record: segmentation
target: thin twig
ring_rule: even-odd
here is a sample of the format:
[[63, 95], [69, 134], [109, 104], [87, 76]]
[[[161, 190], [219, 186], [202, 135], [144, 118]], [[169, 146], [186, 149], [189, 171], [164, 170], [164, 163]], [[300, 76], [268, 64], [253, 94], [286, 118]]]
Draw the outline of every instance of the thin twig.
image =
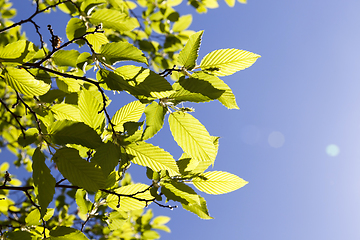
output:
[[0, 101], [8, 112], [12, 115], [18, 124], [22, 133], [24, 139], [26, 138], [25, 136], [25, 132], [26, 128], [20, 123], [19, 118], [20, 118], [22, 117], [17, 115], [9, 109], [5, 102], [1, 99], [0, 100]]

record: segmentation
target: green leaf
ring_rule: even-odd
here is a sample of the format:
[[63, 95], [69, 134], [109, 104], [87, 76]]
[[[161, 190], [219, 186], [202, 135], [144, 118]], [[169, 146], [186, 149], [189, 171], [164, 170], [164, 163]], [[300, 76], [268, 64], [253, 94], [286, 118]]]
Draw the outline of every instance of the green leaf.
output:
[[56, 83], [59, 89], [62, 91], [66, 93], [72, 93], [80, 91], [80, 89], [82, 81], [77, 80], [70, 78], [66, 78], [60, 77], [56, 79]]
[[100, 127], [104, 124], [105, 120], [105, 116], [104, 113], [100, 113], [103, 107], [103, 103], [98, 101], [96, 97], [94, 96], [93, 92], [85, 89], [83, 89], [80, 93], [79, 95], [78, 104], [81, 118], [83, 122], [92, 128], [96, 130], [101, 128]]
[[164, 98], [169, 96], [173, 91], [172, 87], [168, 81], [163, 77], [148, 69], [142, 67], [138, 67], [131, 65], [120, 67], [116, 69], [115, 73], [121, 76], [131, 84], [135, 89], [141, 93], [146, 96], [150, 96], [156, 99]]
[[102, 144], [102, 140], [95, 130], [85, 124], [81, 122], [75, 122], [67, 120], [57, 121], [51, 125], [48, 131], [54, 143], [59, 145], [74, 144], [82, 145], [83, 146], [94, 149], [98, 147]]
[[125, 42], [115, 42], [111, 43], [103, 44], [100, 50], [101, 55], [104, 57], [106, 62], [112, 65], [120, 61], [134, 61], [147, 64], [147, 60], [142, 51], [137, 48], [133, 45], [129, 43]]
[[84, 221], [85, 221], [87, 217], [87, 212], [88, 214], [91, 210], [93, 204], [92, 203], [88, 198], [88, 193], [83, 189], [77, 189], [75, 196], [76, 204], [78, 205], [79, 209], [78, 216]]
[[91, 12], [96, 6], [101, 5], [106, 3], [106, 0], [86, 0], [82, 2], [80, 8], [81, 11], [85, 12], [86, 15], [90, 15]]
[[[106, 200], [109, 207], [115, 210], [120, 211], [127, 211], [141, 209], [146, 207], [154, 198], [150, 193], [148, 185], [139, 183], [137, 184], [132, 184], [125, 186], [119, 188], [115, 190], [116, 193], [122, 195], [119, 202], [119, 197], [113, 194], [109, 194]], [[150, 202], [146, 203], [147, 199]]]
[[217, 99], [226, 91], [217, 88], [212, 85], [209, 81], [207, 81], [200, 77], [197, 78], [193, 77], [189, 78], [181, 77], [179, 81], [178, 82], [181, 87], [190, 92], [194, 93], [198, 93], [211, 99]]
[[[26, 224], [29, 225], [40, 225], [42, 224], [41, 217], [39, 210], [36, 208], [34, 209], [28, 213], [25, 219]], [[43, 217], [44, 221], [48, 221], [53, 215], [54, 213], [54, 209], [45, 209], [45, 213]]]
[[[203, 72], [197, 72], [192, 75], [192, 76], [191, 80], [198, 79], [198, 81], [204, 81], [208, 82], [216, 89], [217, 89], [222, 92], [222, 94], [216, 98], [219, 102], [220, 102], [226, 107], [230, 109], [239, 109], [238, 105], [237, 105], [235, 97], [232, 91], [229, 86], [216, 76], [210, 75]], [[215, 93], [211, 96], [216, 97]], [[189, 81], [188, 84], [190, 84]]]
[[156, 99], [164, 98], [169, 96], [173, 91], [172, 87], [169, 82], [166, 81], [166, 79], [153, 72], [148, 69], [143, 68], [139, 67], [138, 76], [132, 79], [124, 79], [122, 72], [119, 71], [123, 68], [116, 69], [118, 70], [114, 73], [107, 70], [101, 69], [97, 74], [97, 79], [101, 82], [105, 82], [108, 87], [113, 90], [124, 91], [128, 92], [142, 101], [147, 102]]
[[184, 152], [188, 153], [191, 157], [200, 161], [214, 161], [216, 156], [216, 150], [212, 140], [208, 132], [204, 126], [195, 118], [191, 115], [187, 113], [181, 112], [175, 112], [170, 114], [169, 121], [170, 129], [174, 138], [174, 139], [183, 150]]
[[135, 18], [129, 18], [127, 17], [128, 15], [119, 11], [115, 10], [107, 9], [100, 9], [95, 12], [91, 15], [90, 22], [96, 25], [101, 23], [103, 24], [103, 28], [108, 28], [122, 32], [127, 31], [131, 31], [135, 28], [139, 27], [140, 26], [138, 22]]
[[225, 1], [229, 7], [234, 7], [235, 3], [236, 0], [225, 0]]
[[178, 168], [174, 159], [169, 153], [162, 149], [149, 143], [143, 142], [136, 142], [138, 143], [133, 143], [125, 147], [128, 154], [135, 156], [131, 160], [133, 163], [151, 168], [153, 171], [157, 172], [163, 170], [168, 170], [170, 176], [180, 175]]
[[87, 52], [84, 52], [80, 54], [76, 62], [76, 66], [84, 72], [85, 72], [91, 68], [93, 67], [89, 64], [91, 64], [93, 63], [93, 59], [91, 54]]
[[205, 71], [217, 76], [227, 76], [244, 69], [249, 67], [261, 56], [247, 51], [235, 49], [219, 49], [221, 50], [216, 50], [206, 55], [202, 60], [200, 64], [200, 68]]
[[35, 53], [34, 44], [26, 40], [21, 40], [5, 45], [4, 47], [0, 47], [0, 62], [12, 62], [22, 64], [20, 63], [28, 62], [36, 52]]
[[[90, 34], [85, 37], [88, 41], [93, 47], [94, 51], [97, 53], [99, 53], [102, 45], [108, 43], [109, 43], [109, 41], [104, 33], [101, 33], [97, 32], [99, 33]], [[94, 31], [95, 29], [93, 28], [91, 29], [87, 30], [89, 31]]]
[[190, 36], [190, 37], [184, 48], [181, 51], [177, 59], [178, 64], [182, 66], [186, 69], [188, 70], [192, 70], [196, 65], [196, 61], [198, 57], [198, 52], [200, 47], [202, 34], [203, 34], [203, 31], [200, 31], [196, 33]]
[[52, 159], [56, 163], [59, 170], [65, 178], [67, 178], [72, 184], [80, 187], [86, 190], [91, 192], [95, 192], [104, 186], [106, 182], [106, 180], [101, 169], [95, 166], [94, 162], [88, 162], [84, 159], [80, 157], [78, 150], [71, 148], [65, 147], [57, 150]]
[[88, 238], [80, 231], [76, 229], [64, 226], [59, 226], [54, 229], [50, 231], [50, 239], [53, 240], [75, 240], [73, 239], [80, 240], [88, 240]]
[[191, 14], [187, 14], [189, 15], [184, 15], [179, 18], [174, 24], [172, 30], [174, 32], [180, 32], [187, 29], [191, 24], [193, 19]]
[[134, 101], [127, 104], [118, 110], [114, 115], [111, 120], [111, 122], [115, 125], [114, 128], [117, 131], [123, 132], [124, 130], [123, 124], [127, 122], [135, 122], [139, 121], [143, 113], [145, 108], [145, 104], [143, 104], [139, 101]]
[[52, 57], [53, 60], [56, 65], [61, 66], [67, 66], [76, 67], [76, 61], [80, 54], [77, 50], [57, 50]]
[[[85, 22], [77, 18], [71, 18], [68, 23], [66, 27], [66, 34], [69, 41], [73, 40], [74, 38], [78, 38], [82, 36], [86, 33], [86, 27]], [[81, 45], [83, 45], [82, 43]]]
[[200, 218], [205, 219], [213, 219], [209, 214], [206, 203], [205, 199], [203, 197], [199, 196], [199, 198], [200, 204], [192, 202], [190, 202], [187, 204], [182, 204], [183, 208], [189, 211], [194, 213], [200, 217]]
[[[25, 139], [21, 134], [18, 139], [18, 143], [23, 147], [25, 147], [37, 141], [38, 137], [39, 134], [38, 129], [34, 128], [30, 128], [25, 131]], [[0, 172], [5, 172], [1, 170], [0, 168]]]
[[164, 122], [164, 118], [167, 111], [168, 110], [157, 103], [157, 102], [153, 101], [152, 103], [145, 108], [146, 122], [146, 127], [143, 134], [143, 140], [146, 140], [154, 136], [163, 126]]
[[171, 218], [167, 216], [159, 216], [155, 217], [152, 223], [155, 225], [163, 225], [169, 222]]
[[246, 185], [248, 182], [244, 180], [233, 174], [227, 173], [228, 172], [216, 171], [211, 171], [202, 174], [198, 177], [195, 177], [192, 182], [197, 189], [203, 192], [216, 195], [219, 194], [223, 194], [234, 191]]
[[207, 209], [205, 200], [195, 192], [192, 188], [185, 184], [181, 182], [177, 182], [173, 180], [174, 181], [168, 182], [161, 182], [161, 191], [167, 198], [181, 203], [183, 208], [196, 214], [203, 219], [213, 219], [210, 217]]
[[116, 230], [120, 229], [127, 220], [129, 217], [128, 218], [128, 213], [123, 211], [115, 211], [110, 213], [108, 219], [107, 217], [106, 221], [109, 227], [109, 229], [113, 231]]
[[40, 148], [36, 148], [32, 157], [33, 180], [36, 191], [36, 195], [41, 209], [41, 218], [46, 214], [46, 210], [48, 206], [53, 199], [55, 192], [55, 188], [56, 180], [51, 174], [49, 169], [45, 163], [45, 155], [41, 152]]
[[5, 78], [5, 82], [15, 90], [25, 95], [32, 96], [37, 96], [42, 95], [49, 91], [50, 87], [50, 85], [45, 83], [45, 82], [35, 79], [31, 74], [24, 69], [20, 69], [8, 67], [4, 72]]
[[168, 99], [172, 99], [171, 103], [172, 102], [176, 105], [181, 102], [186, 101], [198, 103], [201, 102], [208, 102], [212, 100], [212, 99], [199, 93], [189, 91], [185, 89], [181, 86], [179, 81], [173, 84], [173, 88], [176, 92], [170, 95]]
[[18, 240], [32, 240], [36, 237], [33, 234], [27, 231], [15, 231], [17, 230], [10, 232], [5, 232], [5, 239]]
[[79, 108], [75, 105], [63, 103], [59, 103], [61, 104], [56, 104], [51, 107], [51, 111], [54, 112], [56, 120], [69, 120], [76, 121], [80, 122], [81, 120]]
[[95, 153], [93, 158], [90, 160], [100, 166], [104, 174], [104, 176], [108, 176], [114, 169], [117, 164], [119, 163], [120, 155], [121, 155], [120, 148], [112, 143], [113, 142], [107, 142], [96, 149], [96, 153]]

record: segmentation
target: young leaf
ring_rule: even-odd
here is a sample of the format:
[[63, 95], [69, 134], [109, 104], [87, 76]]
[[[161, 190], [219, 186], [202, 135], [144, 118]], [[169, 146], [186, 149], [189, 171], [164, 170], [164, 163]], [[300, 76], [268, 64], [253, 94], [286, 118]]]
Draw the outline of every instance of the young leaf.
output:
[[168, 110], [157, 103], [157, 102], [153, 101], [152, 103], [145, 108], [146, 122], [146, 127], [143, 134], [143, 140], [146, 140], [154, 136], [162, 127], [164, 123], [164, 118], [167, 111]]
[[98, 101], [98, 99], [93, 95], [92, 91], [91, 91], [84, 89], [79, 94], [78, 104], [81, 118], [83, 122], [92, 128], [97, 130], [98, 129], [104, 124], [105, 118], [105, 117], [104, 113], [98, 113], [102, 110], [103, 106], [103, 103]]
[[101, 169], [95, 166], [94, 162], [88, 162], [84, 159], [79, 156], [78, 150], [71, 148], [65, 147], [57, 150], [52, 159], [56, 163], [59, 170], [65, 178], [66, 178], [73, 184], [77, 186], [81, 187], [90, 192], [95, 192], [104, 186], [106, 182], [106, 180]]
[[42, 95], [49, 91], [50, 87], [50, 85], [45, 83], [45, 82], [35, 79], [31, 74], [24, 69], [20, 69], [9, 67], [4, 70], [5, 79], [5, 82], [15, 90], [25, 95], [32, 96], [37, 96]]
[[108, 43], [101, 46], [100, 52], [103, 57], [104, 57], [106, 62], [112, 65], [120, 61], [134, 61], [147, 64], [147, 60], [142, 51], [137, 48], [133, 45], [129, 43], [125, 42], [114, 42], [112, 43]]
[[89, 211], [90, 213], [93, 204], [92, 203], [88, 198], [88, 193], [83, 189], [78, 189], [76, 192], [75, 196], [76, 204], [78, 205], [79, 209], [78, 216], [84, 221], [86, 220], [87, 216], [86, 216]]
[[190, 36], [190, 37], [184, 48], [181, 51], [177, 59], [178, 64], [182, 66], [187, 70], [192, 70], [196, 65], [196, 61], [198, 57], [198, 52], [200, 47], [201, 39], [203, 32], [204, 31], [200, 31], [196, 33]]
[[170, 114], [169, 121], [170, 129], [174, 138], [174, 139], [183, 150], [184, 152], [188, 153], [191, 157], [200, 161], [215, 161], [216, 152], [215, 147], [211, 138], [208, 132], [204, 126], [195, 118], [191, 115], [187, 113], [181, 112], [175, 112]]
[[91, 15], [90, 22], [96, 25], [102, 23], [104, 28], [108, 28], [122, 32], [126, 31], [130, 31], [137, 27], [139, 27], [139, 24], [137, 20], [133, 18], [128, 18], [126, 14], [116, 10], [106, 9], [100, 9], [95, 12]]
[[61, 103], [59, 104], [54, 105], [51, 107], [51, 111], [54, 112], [56, 120], [69, 120], [76, 121], [80, 122], [81, 120], [79, 108], [75, 105], [63, 103]]
[[55, 188], [56, 180], [51, 174], [49, 169], [45, 163], [45, 155], [41, 152], [40, 148], [36, 148], [32, 157], [33, 165], [32, 163], [34, 185], [36, 190], [36, 195], [40, 206], [41, 212], [41, 218], [46, 214], [46, 210], [48, 206], [53, 199], [55, 192]]
[[96, 131], [85, 124], [81, 122], [75, 122], [67, 120], [63, 120], [54, 122], [48, 131], [54, 143], [59, 145], [74, 144], [82, 145], [83, 146], [94, 149], [98, 147], [103, 143], [100, 137], [96, 132]]
[[157, 172], [161, 170], [168, 170], [170, 176], [180, 175], [178, 168], [174, 159], [169, 153], [162, 149], [149, 143], [143, 142], [136, 142], [138, 143], [133, 143], [125, 147], [128, 154], [135, 156], [131, 160], [133, 163], [151, 168], [153, 171]]
[[205, 71], [217, 76], [227, 76], [244, 69], [249, 67], [261, 56], [247, 51], [235, 49], [219, 49], [221, 50], [216, 50], [206, 55], [202, 60], [200, 64], [200, 68]]
[[114, 115], [111, 120], [111, 122], [115, 125], [114, 128], [116, 131], [120, 131], [123, 132], [124, 130], [123, 124], [126, 122], [135, 122], [139, 121], [143, 113], [145, 108], [145, 104], [143, 104], [139, 101], [133, 101], [119, 109]]
[[210, 194], [218, 195], [216, 194], [222, 194], [234, 191], [246, 185], [248, 182], [244, 180], [233, 174], [227, 173], [228, 172], [216, 171], [211, 171], [201, 174], [200, 176], [193, 179], [193, 183], [196, 188], [201, 191]]
[[[113, 194], [109, 194], [106, 200], [109, 207], [115, 210], [120, 211], [127, 211], [141, 209], [146, 207], [154, 198], [150, 193], [148, 185], [139, 183], [137, 184], [132, 184], [118, 188], [115, 191], [117, 194], [126, 195], [128, 196], [121, 196], [119, 202], [119, 197]], [[149, 201], [147, 205], [147, 201]]]

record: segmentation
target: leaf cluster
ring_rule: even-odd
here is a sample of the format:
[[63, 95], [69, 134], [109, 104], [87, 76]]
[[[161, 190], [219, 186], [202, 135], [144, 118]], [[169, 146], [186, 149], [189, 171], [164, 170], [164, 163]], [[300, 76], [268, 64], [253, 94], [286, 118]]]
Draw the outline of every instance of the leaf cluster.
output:
[[[211, 219], [205, 200], [198, 192], [217, 195], [235, 191], [248, 183], [234, 174], [220, 171], [208, 171], [209, 166], [214, 165], [219, 145], [219, 137], [212, 136], [201, 122], [192, 115], [194, 108], [184, 107], [179, 103], [196, 103], [217, 100], [229, 109], [238, 109], [233, 91], [220, 77], [227, 76], [251, 66], [261, 56], [244, 50], [232, 49], [213, 50], [197, 63], [203, 31], [195, 32], [187, 30], [193, 20], [191, 15], [180, 16], [174, 9], [182, 0], [167, 1], [77, 0], [53, 0], [35, 1], [34, 14], [19, 22], [13, 24], [10, 19], [17, 13], [10, 1], [0, 0], [1, 19], [0, 38], [0, 136], [0, 146], [5, 147], [17, 157], [14, 164], [27, 170], [31, 176], [24, 183], [8, 172], [9, 163], [5, 162], [0, 166], [0, 179], [4, 183], [0, 187], [1, 237], [13, 239], [157, 239], [161, 236], [155, 230], [170, 231], [166, 224], [170, 218], [163, 216], [154, 217], [151, 210], [143, 211], [151, 204], [172, 210], [177, 205], [170, 205], [169, 200], [204, 219]], [[58, 9], [70, 15], [66, 29], [67, 40], [62, 40], [56, 35], [57, 29], [48, 26], [51, 37], [48, 45], [45, 41], [33, 16], [48, 13]], [[152, 144], [151, 140], [163, 127], [167, 120], [174, 140], [184, 152], [179, 159], [175, 159], [170, 152]], [[133, 102], [120, 104], [113, 117], [108, 112], [111, 92], [119, 93], [124, 92], [134, 97]], [[133, 183], [129, 173], [132, 163], [146, 168], [148, 183]], [[28, 40], [21, 31], [21, 24], [32, 23], [40, 40], [38, 45]], [[188, 1], [200, 13], [218, 6], [215, 1]], [[15, 202], [10, 194], [11, 190], [23, 193], [21, 201]], [[225, 1], [232, 7], [235, 1]], [[138, 16], [138, 7], [143, 9]]]

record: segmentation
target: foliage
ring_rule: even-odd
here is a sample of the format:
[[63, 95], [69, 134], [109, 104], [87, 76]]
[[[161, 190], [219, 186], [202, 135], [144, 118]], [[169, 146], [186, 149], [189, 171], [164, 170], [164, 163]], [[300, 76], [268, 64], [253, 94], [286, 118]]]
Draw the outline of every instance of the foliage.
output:
[[[0, 6], [0, 99], [1, 105], [0, 144], [18, 157], [13, 164], [24, 168], [31, 173], [29, 178], [22, 182], [8, 172], [10, 163], [3, 161], [0, 167], [2, 185], [0, 189], [1, 237], [11, 239], [153, 239], [161, 237], [156, 230], [170, 231], [166, 224], [170, 218], [163, 216], [154, 217], [151, 209], [144, 211], [145, 207], [152, 203], [160, 207], [174, 209], [167, 201], [178, 202], [185, 209], [204, 219], [211, 219], [204, 199], [193, 188], [209, 194], [222, 194], [233, 191], [248, 183], [244, 180], [228, 172], [206, 171], [210, 165], [214, 165], [220, 138], [212, 136], [202, 124], [191, 113], [194, 109], [178, 106], [183, 102], [199, 103], [217, 100], [230, 109], [238, 109], [233, 92], [219, 77], [230, 75], [251, 66], [260, 56], [243, 50], [231, 49], [219, 49], [208, 54], [197, 64], [198, 53], [204, 31], [194, 32], [188, 29], [192, 21], [192, 15], [181, 15], [174, 9], [182, 0], [161, 1], [85, 0], [52, 0], [34, 1], [34, 13], [24, 20], [15, 23], [10, 20], [17, 14], [9, 0], [0, 0]], [[58, 8], [70, 16], [66, 29], [67, 40], [62, 40], [55, 34], [58, 30], [49, 25], [47, 30], [51, 35], [50, 43], [48, 48], [38, 25], [33, 18], [40, 14], [50, 13]], [[180, 159], [176, 160], [169, 152], [149, 142], [162, 128], [167, 118], [174, 139], [184, 152]], [[126, 92], [137, 99], [129, 103], [124, 103], [111, 118], [107, 109], [111, 101], [107, 94], [111, 92]], [[145, 166], [148, 183], [133, 183], [129, 173], [131, 164]], [[216, 0], [199, 1], [189, 0], [189, 4], [201, 13], [218, 6]], [[21, 30], [22, 24], [32, 24], [40, 40], [38, 45], [28, 40]], [[13, 201], [14, 192], [26, 197], [17, 202]], [[235, 1], [226, 0], [227, 5], [233, 6]], [[133, 62], [128, 66], [124, 61]]]

